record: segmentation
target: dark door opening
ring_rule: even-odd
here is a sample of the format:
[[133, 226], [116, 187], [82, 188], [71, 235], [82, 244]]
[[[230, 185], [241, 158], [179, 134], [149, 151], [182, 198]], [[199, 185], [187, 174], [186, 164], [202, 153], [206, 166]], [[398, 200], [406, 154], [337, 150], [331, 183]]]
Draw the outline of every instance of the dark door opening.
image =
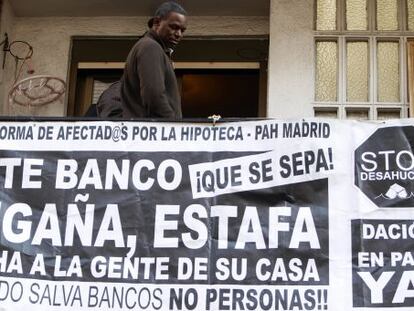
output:
[[[181, 93], [183, 118], [205, 118], [214, 114], [224, 117], [240, 118], [251, 117], [258, 117], [259, 105], [259, 82], [260, 74], [258, 69], [177, 69], [176, 73]], [[75, 116], [83, 116], [87, 112], [90, 106], [96, 104], [98, 97], [111, 83], [120, 79], [122, 75], [122, 70], [118, 69], [102, 69], [86, 70], [78, 70], [76, 99]]]
[[74, 116], [85, 116], [90, 109], [91, 106], [96, 104], [98, 99], [102, 92], [108, 88], [110, 84], [120, 79], [124, 70], [120, 69], [82, 69], [77, 71], [77, 82], [75, 98], [75, 102], [77, 103], [74, 107]]
[[178, 69], [176, 73], [181, 90], [183, 118], [198, 118], [207, 117], [214, 114], [224, 117], [257, 117], [259, 109], [259, 70], [235, 69], [202, 69]]
[[[218, 37], [204, 37], [202, 38], [185, 38], [174, 53], [174, 60], [177, 66], [176, 73], [181, 93], [183, 114], [185, 118], [204, 118], [217, 113], [223, 117], [243, 118], [248, 117], [266, 117], [268, 37], [242, 37], [238, 38]], [[72, 57], [70, 67], [67, 116], [83, 116], [90, 106], [94, 104], [102, 91], [112, 82], [121, 77], [126, 56], [137, 38], [117, 38], [77, 37], [72, 40]]]

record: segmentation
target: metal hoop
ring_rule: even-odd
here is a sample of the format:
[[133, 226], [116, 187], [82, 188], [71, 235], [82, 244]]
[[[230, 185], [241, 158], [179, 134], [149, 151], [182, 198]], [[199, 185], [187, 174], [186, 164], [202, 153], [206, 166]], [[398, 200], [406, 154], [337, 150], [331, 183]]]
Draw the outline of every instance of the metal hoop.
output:
[[[15, 84], [10, 91], [8, 97], [10, 104], [14, 104], [22, 106], [37, 107], [44, 106], [54, 102], [60, 98], [65, 93], [66, 87], [66, 83], [61, 78], [45, 75], [40, 75], [36, 76], [32, 76], [24, 79]], [[42, 92], [35, 92], [37, 91], [44, 91]]]
[[[25, 41], [16, 40], [18, 41], [14, 41], [9, 44], [9, 49], [8, 47], [9, 52], [15, 59], [20, 60], [26, 60], [32, 57], [33, 53], [33, 48], [30, 44]], [[16, 43], [20, 43], [26, 46], [27, 46], [28, 50], [29, 50], [28, 54], [24, 57], [20, 57], [12, 51], [12, 46], [16, 44]]]

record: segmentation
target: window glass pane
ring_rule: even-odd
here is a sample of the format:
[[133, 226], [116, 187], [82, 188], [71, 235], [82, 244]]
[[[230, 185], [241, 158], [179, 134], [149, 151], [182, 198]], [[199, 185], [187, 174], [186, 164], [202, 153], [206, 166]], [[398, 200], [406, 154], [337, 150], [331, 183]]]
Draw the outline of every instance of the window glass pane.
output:
[[329, 118], [334, 119], [338, 118], [338, 115], [337, 108], [332, 108], [316, 107], [314, 111], [315, 117], [324, 118]]
[[397, 0], [377, 0], [377, 30], [399, 30], [398, 23], [398, 15]]
[[317, 1], [316, 2], [317, 9], [316, 28], [318, 30], [336, 30], [336, 0], [319, 0]]
[[377, 113], [377, 119], [380, 120], [396, 119], [400, 118], [401, 113], [400, 109], [388, 108], [378, 108]]
[[338, 55], [337, 47], [337, 43], [332, 41], [317, 41], [316, 44], [316, 80], [315, 101], [337, 101], [337, 72], [338, 68], [337, 63]]
[[369, 109], [367, 108], [346, 108], [346, 117], [347, 119], [356, 120], [368, 120], [369, 118]]
[[366, 0], [346, 0], [346, 24], [347, 30], [367, 30], [367, 4]]
[[93, 85], [93, 93], [92, 104], [96, 104], [100, 96], [113, 82], [106, 82], [98, 80], [94, 80]]
[[362, 102], [368, 102], [368, 63], [369, 65], [368, 56], [368, 42], [347, 42], [347, 101]]
[[399, 53], [399, 42], [378, 42], [377, 47], [377, 62], [378, 72], [377, 76], [378, 100], [380, 102], [400, 102], [400, 86]]
[[408, 14], [407, 23], [408, 30], [413, 31], [414, 31], [414, 0], [407, 0], [407, 16]]

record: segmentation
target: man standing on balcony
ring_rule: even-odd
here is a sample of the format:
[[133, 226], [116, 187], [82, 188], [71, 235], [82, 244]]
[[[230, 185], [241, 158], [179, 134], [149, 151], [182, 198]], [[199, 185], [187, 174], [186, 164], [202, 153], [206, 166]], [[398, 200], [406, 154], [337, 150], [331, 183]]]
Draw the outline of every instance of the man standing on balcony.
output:
[[182, 117], [181, 106], [181, 101], [176, 78], [170, 56], [174, 47], [179, 43], [182, 38], [187, 25], [186, 11], [180, 5], [175, 2], [170, 1], [160, 5], [156, 11], [154, 16], [148, 23], [150, 30], [135, 45], [131, 50], [128, 56], [125, 67], [123, 76], [121, 80], [121, 93], [123, 117], [128, 118], [160, 118], [179, 119]]

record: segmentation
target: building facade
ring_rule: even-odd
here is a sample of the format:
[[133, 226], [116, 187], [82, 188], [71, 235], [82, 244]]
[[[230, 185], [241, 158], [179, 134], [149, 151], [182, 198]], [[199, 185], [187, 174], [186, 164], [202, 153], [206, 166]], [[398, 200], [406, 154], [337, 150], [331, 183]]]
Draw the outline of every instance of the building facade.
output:
[[[195, 14], [190, 13], [187, 37], [195, 41], [205, 39], [236, 40], [250, 40], [267, 39], [266, 55], [247, 57], [241, 61], [224, 57], [215, 61], [189, 59], [205, 70], [212, 66], [228, 69], [242, 69], [257, 68], [259, 72], [259, 116], [276, 118], [325, 117], [345, 119], [365, 119], [376, 120], [409, 117], [410, 69], [410, 42], [414, 23], [411, 16], [414, 9], [414, 0], [268, 0], [257, 12], [231, 14], [223, 8], [223, 15], [219, 15], [219, 8], [213, 12], [207, 7], [198, 7]], [[111, 16], [111, 11], [107, 11], [103, 16], [70, 16], [65, 11], [45, 14], [28, 14], [19, 7], [25, 0], [14, 1], [2, 0], [1, 33], [7, 33], [10, 41], [18, 40], [29, 42], [34, 51], [31, 60], [37, 74], [56, 76], [66, 81], [68, 85], [68, 91], [60, 103], [39, 108], [37, 114], [47, 116], [72, 116], [76, 105], [73, 68], [74, 64], [73, 46], [76, 39], [119, 38], [132, 40], [145, 32], [149, 9], [137, 12], [136, 16]], [[8, 92], [15, 81], [16, 71], [21, 79], [29, 75], [25, 69], [19, 70], [13, 57], [6, 53], [5, 66], [0, 72], [0, 95], [3, 103], [1, 110], [3, 115], [12, 114], [8, 101]], [[122, 69], [122, 62], [102, 62], [98, 56], [96, 64], [106, 63], [107, 68]], [[77, 63], [76, 68], [93, 69], [93, 61]], [[196, 68], [183, 58], [184, 69]], [[249, 55], [249, 47], [242, 50]]]

